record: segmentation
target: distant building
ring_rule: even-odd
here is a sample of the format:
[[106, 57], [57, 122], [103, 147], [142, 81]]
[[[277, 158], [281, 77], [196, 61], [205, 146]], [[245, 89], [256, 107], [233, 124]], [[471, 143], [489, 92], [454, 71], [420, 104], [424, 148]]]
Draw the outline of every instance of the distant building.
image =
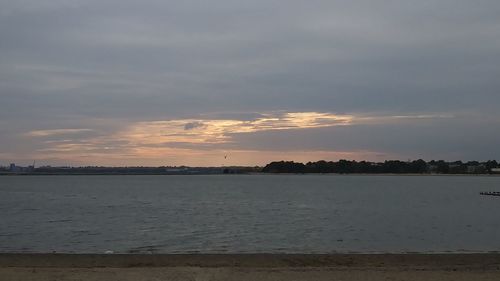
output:
[[491, 173], [499, 173], [500, 175], [500, 168], [492, 168], [491, 171]]
[[9, 171], [12, 172], [18, 172], [18, 171], [20, 167], [17, 167], [15, 163], [11, 163], [9, 167]]
[[168, 173], [175, 173], [184, 172], [188, 170], [187, 168], [167, 168], [164, 170]]
[[8, 168], [8, 171], [12, 173], [26, 173], [33, 172], [34, 170], [34, 166], [30, 166], [26, 167], [18, 166], [14, 163], [11, 163]]

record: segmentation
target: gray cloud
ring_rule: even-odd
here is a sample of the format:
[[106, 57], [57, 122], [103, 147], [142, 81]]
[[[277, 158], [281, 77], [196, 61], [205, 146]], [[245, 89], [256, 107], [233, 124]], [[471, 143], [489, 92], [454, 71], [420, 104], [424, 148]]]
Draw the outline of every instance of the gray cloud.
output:
[[[500, 99], [500, 2], [492, 0], [390, 1], [322, 1], [238, 1], [222, 0], [210, 1], [96, 1], [60, 0], [44, 2], [2, 0], [0, 4], [0, 129], [0, 152], [34, 151], [42, 145], [33, 140], [22, 140], [19, 136], [29, 131], [71, 128], [89, 128], [105, 135], [114, 133], [132, 122], [220, 116], [246, 120], [265, 112], [280, 110], [291, 112], [331, 112], [343, 114], [391, 115], [456, 113], [467, 115], [469, 119], [459, 118], [435, 123], [434, 127], [362, 126], [304, 130], [307, 149], [336, 149], [323, 143], [323, 139], [345, 139], [346, 143], [359, 144], [345, 149], [376, 149], [414, 155], [446, 150], [459, 157], [485, 157], [489, 153], [499, 155], [494, 145], [467, 149], [479, 138], [499, 140], [500, 134], [489, 127], [500, 119], [497, 109]], [[303, 146], [286, 137], [293, 132], [280, 131], [238, 135], [235, 146], [241, 148], [260, 147], [277, 138], [288, 147], [298, 149]], [[370, 135], [375, 140], [381, 138], [380, 145], [356, 142]], [[443, 141], [416, 141], [418, 134]], [[457, 136], [460, 131], [473, 131], [479, 135]]]
[[500, 158], [500, 151], [494, 147], [500, 142], [500, 135], [492, 128], [497, 128], [500, 124], [500, 120], [472, 119], [468, 116], [459, 116], [461, 117], [427, 120], [405, 120], [393, 123], [363, 124], [351, 126], [343, 126], [282, 132], [275, 132], [271, 131], [232, 136], [237, 144], [251, 149], [268, 151], [284, 149], [289, 151], [298, 150], [347, 151], [370, 151], [392, 155], [399, 155], [401, 160], [423, 158], [427, 160], [435, 159], [458, 160], [484, 160]]
[[201, 122], [189, 122], [184, 125], [184, 130], [192, 130], [198, 128], [206, 126]]

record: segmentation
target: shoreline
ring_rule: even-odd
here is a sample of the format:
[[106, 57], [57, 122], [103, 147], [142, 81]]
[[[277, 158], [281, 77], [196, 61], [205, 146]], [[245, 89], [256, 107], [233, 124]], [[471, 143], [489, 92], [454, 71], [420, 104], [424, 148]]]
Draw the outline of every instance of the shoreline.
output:
[[375, 281], [389, 280], [464, 281], [468, 280], [485, 281], [500, 280], [500, 254], [327, 254], [323, 255], [309, 254], [200, 254], [159, 255], [117, 254], [0, 254], [0, 279], [14, 281], [34, 280], [41, 281], [66, 280], [70, 281], [83, 280], [129, 281], [146, 280], [173, 280], [182, 281], [186, 280], [220, 281], [245, 280], [274, 281], [278, 280], [297, 281], [349, 280], [354, 281], [370, 280]]
[[330, 176], [420, 176], [439, 177], [443, 176], [472, 177], [500, 177], [500, 174], [496, 173], [488, 174], [489, 173], [479, 174], [439, 174], [425, 173], [421, 174], [409, 173], [400, 173], [402, 174], [394, 173], [251, 173], [229, 174], [218, 173], [218, 174], [158, 174], [138, 173], [136, 174], [132, 173], [128, 174], [124, 173], [123, 174], [117, 173], [67, 173], [69, 174], [61, 173], [0, 173], [0, 177], [3, 176], [248, 176], [263, 175], [268, 176], [291, 175], [302, 176], [307, 175]]
[[416, 253], [402, 254], [83, 254], [35, 253], [31, 254], [25, 253], [0, 253], [0, 268], [11, 267], [26, 267], [89, 268], [96, 267], [100, 268], [113, 267], [119, 268], [142, 267], [262, 267], [375, 267], [416, 267], [437, 268], [461, 266], [469, 269], [478, 268], [500, 269], [500, 253], [482, 253], [458, 254], [454, 253], [446, 254], [420, 254]]

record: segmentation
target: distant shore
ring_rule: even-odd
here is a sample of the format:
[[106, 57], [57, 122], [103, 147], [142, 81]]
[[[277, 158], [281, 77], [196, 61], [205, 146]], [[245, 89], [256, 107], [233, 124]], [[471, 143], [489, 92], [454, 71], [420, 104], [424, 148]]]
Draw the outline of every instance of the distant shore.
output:
[[0, 254], [0, 276], [6, 280], [209, 280], [345, 280], [500, 280], [500, 254], [334, 254], [330, 255], [286, 254], [214, 254], [157, 255], [113, 254], [108, 255], [94, 254]]
[[251, 173], [229, 174], [216, 174], [212, 173], [204, 174], [162, 174], [134, 173], [130, 174], [124, 173], [0, 173], [0, 176], [241, 176], [264, 175], [268, 176], [291, 175], [296, 175], [300, 176], [305, 175], [337, 176], [467, 176], [474, 177], [479, 176], [496, 177], [500, 177], [499, 173], [491, 174], [466, 174], [468, 173], [455, 174], [422, 173]]
[[291, 161], [275, 161], [263, 166], [233, 166], [229, 165], [200, 167], [178, 166], [159, 166], [155, 167], [141, 166], [118, 166], [114, 167], [98, 166], [82, 166], [78, 167], [68, 166], [42, 166], [36, 167], [35, 164], [25, 167], [11, 163], [8, 167], [0, 165], [0, 174], [5, 174], [70, 175], [166, 175], [202, 175], [225, 174], [252, 174], [256, 173], [279, 174], [397, 174], [405, 175], [410, 174], [447, 174], [458, 175], [465, 174], [469, 175], [500, 174], [500, 164], [495, 160], [489, 160], [484, 162], [474, 161], [463, 162], [461, 161], [447, 162], [443, 160], [432, 160], [428, 162], [421, 159], [413, 161], [389, 160], [381, 162], [360, 161], [350, 160], [329, 161], [321, 160], [314, 162], [303, 163]]

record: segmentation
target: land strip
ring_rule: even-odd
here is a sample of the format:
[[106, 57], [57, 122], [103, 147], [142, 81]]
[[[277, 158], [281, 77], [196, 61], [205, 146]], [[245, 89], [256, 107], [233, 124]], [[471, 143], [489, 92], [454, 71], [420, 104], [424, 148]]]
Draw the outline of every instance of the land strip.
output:
[[83, 254], [0, 254], [0, 280], [151, 280], [258, 280], [262, 281], [271, 280], [441, 280], [500, 280], [500, 254], [388, 254], [290, 255], [272, 254], [170, 255], [136, 255], [132, 254], [122, 255], [117, 254], [107, 255]]

